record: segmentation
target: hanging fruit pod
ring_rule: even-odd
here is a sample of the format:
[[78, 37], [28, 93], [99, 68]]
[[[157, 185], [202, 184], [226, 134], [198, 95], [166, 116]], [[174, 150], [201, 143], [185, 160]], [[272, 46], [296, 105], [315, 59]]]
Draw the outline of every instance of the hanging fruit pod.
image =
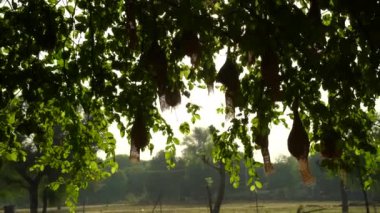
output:
[[42, 49], [47, 50], [52, 50], [55, 48], [57, 41], [57, 24], [55, 21], [55, 16], [54, 12], [50, 9], [48, 5], [42, 4], [41, 7], [41, 13], [39, 17], [36, 19], [40, 19], [40, 26], [35, 26], [39, 29], [35, 29], [35, 38], [36, 42]]
[[234, 92], [227, 88], [226, 92], [225, 93], [225, 101], [226, 107], [225, 109], [226, 119], [231, 119], [235, 117], [235, 113], [234, 98]]
[[159, 92], [158, 96], [159, 94], [159, 100], [160, 108], [163, 112], [164, 111], [170, 108], [167, 103], [166, 100], [166, 98], [165, 93], [160, 94]]
[[272, 100], [277, 101], [283, 100], [282, 99], [282, 93], [280, 89], [281, 81], [281, 79], [279, 73], [279, 60], [277, 55], [273, 50], [269, 49], [268, 48], [262, 56], [261, 67], [261, 71], [262, 79]]
[[44, 48], [47, 50], [52, 50], [55, 48], [57, 41], [57, 23], [55, 23], [54, 16], [50, 10], [50, 8], [46, 15], [46, 21], [47, 21], [46, 25], [46, 29], [44, 33], [44, 44], [45, 42]]
[[270, 159], [269, 146], [269, 135], [270, 131], [268, 127], [268, 123], [264, 121], [266, 120], [264, 118], [265, 114], [260, 108], [257, 113], [258, 123], [257, 129], [254, 132], [254, 136], [256, 144], [260, 147], [262, 156], [263, 157], [264, 167], [265, 174], [270, 175], [273, 171], [273, 166]]
[[293, 106], [293, 115], [294, 115], [292, 128], [289, 135], [288, 140], [288, 149], [292, 156], [294, 156], [298, 161], [300, 173], [303, 181], [306, 185], [311, 185], [315, 183], [315, 179], [312, 175], [309, 168], [308, 159], [309, 150], [310, 142], [306, 131], [303, 125], [298, 112], [298, 100], [296, 100]]
[[255, 43], [257, 43], [258, 42], [254, 40], [260, 37], [252, 30], [247, 30], [242, 36], [239, 42], [239, 47], [242, 51], [243, 52], [242, 57], [242, 63], [245, 65], [250, 66], [254, 64], [256, 60], [256, 56], [254, 51], [255, 47]]
[[159, 46], [157, 41], [154, 41], [151, 45], [147, 52], [143, 54], [142, 59], [143, 62], [147, 69], [147, 70], [152, 72], [153, 80], [155, 83], [157, 87], [159, 95], [163, 95], [165, 92], [168, 82], [168, 64], [167, 60], [166, 55], [163, 49]]
[[180, 59], [181, 60], [185, 55], [184, 51], [182, 47], [183, 47], [182, 42], [182, 33], [180, 32], [176, 34], [172, 41], [172, 53], [171, 57], [175, 59], [176, 60]]
[[182, 42], [181, 42], [183, 46], [184, 52], [187, 56], [189, 56], [193, 65], [193, 66], [197, 66], [199, 63], [201, 52], [201, 47], [200, 42], [196, 33], [192, 31], [185, 31], [182, 36]]
[[342, 151], [339, 146], [339, 142], [341, 137], [340, 135], [332, 126], [328, 124], [324, 124], [321, 129], [322, 131], [320, 149], [321, 154], [323, 157], [333, 159], [340, 158]]
[[260, 146], [262, 157], [263, 157], [264, 167], [265, 174], [269, 175], [270, 174], [273, 172], [273, 166], [270, 159], [270, 155], [268, 147], [269, 143], [268, 136], [269, 138], [269, 133], [267, 134], [262, 134], [258, 132], [256, 132], [256, 144]]
[[301, 176], [302, 179], [304, 184], [307, 185], [311, 185], [315, 184], [315, 177], [311, 174], [309, 166], [308, 158], [300, 158], [299, 160], [298, 158], [299, 169]]
[[226, 118], [233, 118], [235, 115], [235, 107], [239, 106], [242, 101], [242, 96], [240, 88], [239, 73], [240, 73], [237, 64], [228, 55], [226, 61], [219, 71], [216, 77], [217, 82], [219, 82], [223, 84], [226, 88], [225, 101], [226, 99]]
[[136, 113], [132, 127], [130, 133], [131, 142], [130, 155], [130, 160], [134, 162], [139, 162], [140, 160], [140, 150], [144, 149], [148, 144], [149, 142], [149, 130], [147, 127], [146, 121], [144, 116], [143, 115], [142, 109], [138, 109], [137, 113]]
[[200, 61], [201, 51], [201, 46], [197, 33], [191, 30], [184, 30], [183, 32], [179, 32], [175, 37], [173, 40], [173, 53], [172, 53], [175, 59], [181, 59], [186, 55], [190, 57], [191, 62], [193, 66], [198, 66]]
[[225, 62], [219, 71], [216, 77], [217, 82], [218, 82], [222, 83], [225, 87], [229, 88], [236, 87], [236, 78], [238, 81], [238, 76], [239, 74], [238, 70], [234, 61], [228, 57], [227, 58]]
[[253, 50], [247, 50], [243, 52], [241, 58], [240, 57], [242, 65], [248, 66], [252, 66], [256, 61], [256, 56]]
[[170, 107], [175, 107], [181, 103], [181, 94], [179, 88], [176, 88], [172, 89], [166, 89], [165, 96], [165, 101], [167, 106]]
[[125, 0], [125, 5], [126, 21], [127, 21], [126, 25], [128, 36], [129, 41], [128, 45], [130, 49], [136, 50], [138, 45], [137, 29], [135, 13], [135, 4], [134, 0]]
[[213, 93], [214, 89], [214, 85], [215, 73], [216, 72], [214, 67], [211, 69], [207, 69], [207, 67], [205, 71], [205, 67], [203, 71], [205, 74], [203, 78], [207, 86], [208, 94], [209, 94]]

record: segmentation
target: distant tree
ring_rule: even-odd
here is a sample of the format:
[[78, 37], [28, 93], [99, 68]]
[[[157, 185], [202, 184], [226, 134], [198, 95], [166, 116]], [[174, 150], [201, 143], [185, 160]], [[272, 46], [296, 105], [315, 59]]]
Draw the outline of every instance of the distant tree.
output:
[[26, 205], [24, 205], [29, 203], [29, 199], [28, 192], [22, 179], [16, 171], [8, 165], [7, 161], [4, 161], [3, 165], [0, 168], [0, 206], [13, 204], [11, 205], [13, 205], [25, 207], [30, 207]]
[[299, 191], [300, 181], [300, 177], [298, 177], [297, 168], [297, 162], [292, 158], [283, 156], [278, 159], [275, 165], [275, 170], [274, 174], [268, 175], [270, 176], [265, 177], [265, 183], [266, 187], [265, 188], [274, 192], [273, 196], [280, 199], [288, 199], [297, 195], [296, 191]]
[[122, 154], [124, 155], [116, 155], [115, 158], [116, 163], [117, 161], [118, 166], [118, 170], [122, 170], [122, 171], [127, 169], [132, 166], [135, 165], [134, 163], [129, 160], [129, 157], [130, 156]]
[[30, 211], [32, 213], [38, 213], [38, 207], [39, 195], [40, 185], [46, 173], [45, 171], [33, 170], [33, 166], [38, 158], [39, 153], [33, 146], [29, 144], [24, 146], [25, 153], [28, 153], [27, 158], [24, 162], [7, 162], [7, 170], [9, 171], [13, 170], [13, 174], [9, 173], [6, 178], [8, 182], [13, 182], [19, 184], [27, 189], [29, 197]]
[[183, 184], [185, 171], [184, 165], [180, 159], [173, 159], [173, 163], [176, 164], [175, 168], [171, 168], [166, 164], [167, 159], [165, 151], [161, 151], [150, 161], [147, 168], [148, 170], [146, 176], [147, 176], [146, 183], [147, 190], [150, 195], [150, 200], [155, 202], [160, 201], [161, 203], [164, 201], [171, 201], [178, 202], [184, 199], [184, 188]]
[[210, 182], [206, 182], [206, 187], [208, 194], [208, 198], [210, 202], [210, 213], [219, 213], [224, 197], [225, 190], [226, 174], [225, 165], [220, 161], [214, 163], [212, 157], [212, 135], [209, 129], [198, 128], [194, 128], [191, 135], [184, 138], [184, 143], [186, 147], [183, 152], [184, 159], [189, 162], [197, 161], [201, 161], [208, 166], [216, 171], [219, 177], [217, 190], [215, 202], [211, 206], [211, 194], [209, 191]]
[[[34, 213], [38, 212], [39, 201], [40, 199], [43, 201], [42, 210], [43, 213], [47, 212], [48, 202], [50, 200], [56, 199], [60, 199], [59, 196], [63, 196], [63, 192], [55, 191], [51, 190], [49, 184], [55, 182], [60, 174], [59, 172], [53, 169], [48, 167], [44, 168], [34, 168], [35, 163], [41, 155], [38, 150], [31, 141], [34, 140], [38, 140], [37, 136], [32, 139], [23, 137], [24, 140], [23, 145], [23, 149], [25, 153], [27, 153], [25, 160], [20, 162], [6, 161], [2, 172], [3, 174], [0, 178], [7, 183], [13, 185], [15, 184], [26, 189], [28, 193], [30, 207], [30, 212]], [[42, 191], [42, 195], [38, 192]]]
[[[340, 185], [342, 201], [342, 212], [348, 212], [348, 199], [346, 190], [348, 182], [347, 179], [355, 179], [362, 192], [364, 201], [365, 202], [366, 212], [369, 213], [369, 204], [367, 190], [369, 190], [373, 183], [377, 181], [376, 176], [380, 171], [380, 160], [376, 155], [380, 150], [379, 129], [378, 124], [371, 127], [371, 131], [367, 129], [359, 130], [355, 130], [362, 134], [363, 138], [358, 138], [348, 132], [345, 140], [351, 140], [355, 143], [359, 143], [361, 148], [350, 147], [346, 147], [338, 157], [332, 158], [324, 158], [321, 162], [321, 166], [325, 167], [340, 177]], [[373, 120], [379, 115], [369, 113]], [[365, 133], [370, 131], [370, 133]]]
[[92, 181], [87, 189], [82, 190], [79, 199], [83, 202], [90, 204], [109, 204], [111, 203], [128, 201], [135, 202], [139, 201], [145, 197], [146, 189], [146, 179], [149, 172], [146, 170], [148, 169], [147, 162], [142, 161], [138, 164], [131, 162], [128, 155], [116, 155], [115, 160], [118, 164], [118, 169], [115, 174], [108, 178], [103, 180]]

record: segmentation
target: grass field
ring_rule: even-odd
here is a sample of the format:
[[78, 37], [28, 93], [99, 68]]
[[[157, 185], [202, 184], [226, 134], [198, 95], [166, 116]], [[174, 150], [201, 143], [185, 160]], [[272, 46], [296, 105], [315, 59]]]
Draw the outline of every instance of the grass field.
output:
[[[292, 203], [278, 202], [260, 202], [257, 209], [254, 202], [250, 203], [244, 202], [240, 203], [227, 203], [222, 205], [221, 213], [272, 213], [296, 213], [299, 208], [302, 208], [302, 213], [312, 212], [321, 213], [336, 213], [341, 212], [340, 202], [296, 202]], [[77, 212], [96, 213], [119, 213], [126, 212], [124, 213], [135, 212], [152, 212], [153, 208], [153, 205], [138, 205], [116, 204], [108, 205], [78, 206]], [[208, 213], [209, 211], [205, 204], [204, 206], [198, 205], [164, 205], [162, 206], [157, 206], [154, 212], [171, 213]], [[349, 211], [351, 213], [364, 213], [366, 208], [362, 205], [351, 205]], [[47, 212], [62, 213], [69, 212], [64, 209], [60, 210], [52, 209]], [[380, 205], [377, 205], [376, 209], [372, 204], [371, 208], [371, 212], [380, 212]], [[25, 213], [30, 212], [26, 209], [17, 209], [16, 213]]]

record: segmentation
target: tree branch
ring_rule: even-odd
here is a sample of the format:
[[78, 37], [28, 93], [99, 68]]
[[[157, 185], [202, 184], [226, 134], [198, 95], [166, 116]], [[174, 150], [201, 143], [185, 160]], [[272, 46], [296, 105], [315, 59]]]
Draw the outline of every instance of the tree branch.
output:
[[218, 173], [221, 169], [221, 168], [220, 166], [216, 166], [216, 165], [210, 162], [211, 161], [207, 159], [206, 156], [203, 155], [201, 158], [204, 163], [210, 167], [218, 171]]

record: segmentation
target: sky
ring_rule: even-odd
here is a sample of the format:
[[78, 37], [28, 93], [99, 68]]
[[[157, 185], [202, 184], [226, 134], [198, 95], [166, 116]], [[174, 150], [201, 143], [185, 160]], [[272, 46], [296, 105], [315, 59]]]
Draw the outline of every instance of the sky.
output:
[[[214, 87], [214, 92], [209, 94], [207, 89], [194, 88], [191, 92], [190, 98], [182, 96], [182, 101], [180, 105], [175, 108], [161, 112], [162, 115], [171, 126], [176, 137], [180, 139], [185, 136], [179, 132], [179, 126], [181, 123], [186, 121], [190, 124], [191, 117], [187, 112], [186, 104], [190, 102], [201, 107], [199, 113], [202, 119], [190, 126], [192, 129], [196, 127], [206, 127], [213, 125], [220, 130], [222, 122], [226, 122], [224, 114], [217, 114], [216, 109], [225, 105], [225, 94]], [[289, 127], [289, 130], [281, 124], [271, 126], [271, 132], [269, 136], [269, 149], [272, 161], [282, 155], [290, 155], [287, 148], [287, 139], [292, 123], [291, 119], [286, 119]], [[160, 151], [164, 149], [166, 144], [166, 138], [158, 133], [152, 135], [152, 142], [154, 145], [154, 149], [152, 153], [147, 149], [141, 153], [141, 160], [148, 160], [155, 156]], [[111, 125], [110, 130], [114, 135], [117, 142], [116, 147], [116, 154], [125, 154], [129, 155], [130, 147], [127, 138], [121, 138], [119, 131], [117, 128], [116, 123]], [[226, 50], [222, 50], [215, 58], [216, 70], [219, 70], [224, 63], [226, 56]], [[262, 162], [262, 158], [259, 150], [254, 153], [255, 160]], [[177, 146], [177, 156], [180, 156], [184, 146]], [[188, 57], [184, 62], [190, 65], [190, 60]], [[216, 87], [221, 84], [215, 83]]]
[[[190, 98], [182, 97], [182, 103], [175, 108], [162, 112], [162, 115], [171, 126], [173, 129], [175, 136], [181, 139], [185, 136], [179, 132], [179, 125], [183, 122], [187, 121], [190, 123], [191, 116], [186, 112], [186, 103], [190, 102], [201, 107], [199, 113], [202, 119], [191, 125], [191, 130], [195, 127], [206, 127], [213, 125], [220, 128], [222, 122], [226, 122], [224, 114], [217, 114], [216, 109], [223, 105], [224, 105], [224, 93], [215, 89], [213, 93], [209, 94], [208, 93], [207, 89], [199, 89], [197, 88], [192, 91]], [[282, 155], [289, 155], [287, 148], [287, 135], [289, 134], [290, 130], [281, 125], [272, 125], [271, 132], [269, 136], [269, 149], [273, 160]], [[157, 133], [152, 136], [152, 142], [155, 148], [151, 156], [149, 150], [142, 151], [141, 160], [148, 160], [155, 156], [155, 154], [165, 148], [166, 138]], [[110, 127], [110, 130], [114, 135], [117, 142], [116, 154], [129, 154], [130, 147], [126, 138], [121, 138], [115, 123]], [[177, 148], [177, 155], [180, 156], [183, 147], [179, 146]], [[254, 153], [258, 158], [256, 160], [261, 161], [261, 155]], [[289, 120], [288, 126], [291, 127], [291, 121]]]
[[[183, 96], [181, 104], [175, 108], [161, 112], [163, 117], [172, 128], [176, 137], [180, 139], [184, 137], [179, 130], [179, 126], [181, 123], [186, 121], [190, 124], [191, 117], [187, 112], [186, 104], [190, 102], [199, 106], [200, 106], [200, 112], [201, 120], [190, 126], [192, 129], [196, 127], [207, 127], [212, 125], [221, 130], [221, 123], [226, 122], [225, 115], [216, 113], [216, 109], [222, 106], [224, 107], [225, 99], [224, 93], [215, 88], [213, 93], [209, 94], [207, 89], [194, 88], [191, 92], [190, 98]], [[292, 121], [288, 116], [284, 116], [288, 126], [288, 129], [281, 123], [278, 125], [270, 124], [271, 131], [269, 137], [269, 150], [272, 162], [275, 162], [278, 157], [285, 156], [289, 156], [290, 154], [287, 148], [287, 139], [292, 125]], [[154, 145], [154, 149], [152, 153], [147, 149], [141, 153], [141, 160], [148, 160], [155, 156], [159, 151], [164, 150], [166, 143], [166, 138], [158, 133], [152, 135], [152, 142]], [[109, 129], [113, 134], [117, 142], [116, 147], [116, 154], [125, 154], [129, 155], [130, 147], [127, 138], [121, 138], [115, 122]], [[219, 70], [226, 60], [226, 50], [223, 50], [217, 54], [215, 58], [216, 70]], [[254, 152], [254, 157], [256, 161], [262, 162], [262, 157], [259, 150]], [[180, 145], [177, 148], [176, 156], [180, 156], [184, 147]], [[321, 96], [323, 101], [327, 102], [327, 93], [321, 90]], [[376, 102], [376, 108], [377, 112], [380, 112], [380, 102], [379, 98]], [[183, 61], [190, 66], [190, 59], [188, 58]], [[287, 115], [291, 111], [287, 109], [284, 114]], [[216, 83], [216, 87], [221, 84]]]

